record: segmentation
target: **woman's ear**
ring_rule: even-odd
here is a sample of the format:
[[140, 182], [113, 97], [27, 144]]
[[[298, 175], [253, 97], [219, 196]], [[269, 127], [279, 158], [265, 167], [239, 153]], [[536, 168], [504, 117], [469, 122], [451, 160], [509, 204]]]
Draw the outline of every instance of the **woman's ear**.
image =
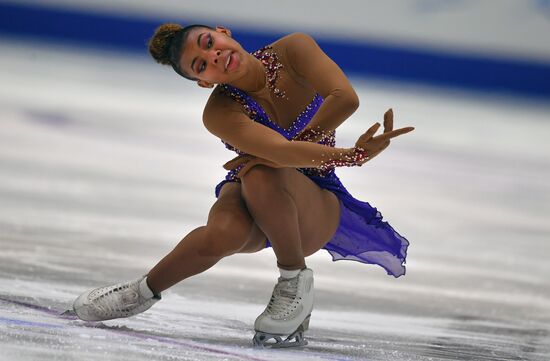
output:
[[231, 31], [229, 29], [222, 26], [216, 26], [216, 31], [222, 33], [226, 34], [227, 36], [231, 37]]
[[201, 80], [198, 80], [197, 83], [200, 87], [207, 88], [213, 88], [214, 86], [214, 84]]

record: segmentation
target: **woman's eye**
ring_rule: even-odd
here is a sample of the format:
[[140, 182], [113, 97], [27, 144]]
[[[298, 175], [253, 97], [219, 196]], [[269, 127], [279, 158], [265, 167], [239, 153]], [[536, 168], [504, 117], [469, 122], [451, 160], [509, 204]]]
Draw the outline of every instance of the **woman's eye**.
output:
[[199, 68], [199, 73], [205, 70], [206, 64], [204, 61]]
[[210, 48], [212, 47], [212, 42], [213, 44], [212, 40], [212, 36], [211, 38], [210, 36], [207, 44], [207, 47]]

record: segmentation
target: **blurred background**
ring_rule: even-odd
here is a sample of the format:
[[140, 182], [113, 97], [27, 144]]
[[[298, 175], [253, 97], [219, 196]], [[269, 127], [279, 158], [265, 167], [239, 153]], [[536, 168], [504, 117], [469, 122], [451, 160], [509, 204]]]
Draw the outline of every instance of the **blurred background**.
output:
[[175, 22], [185, 25], [195, 24], [224, 25], [231, 28], [244, 47], [252, 51], [286, 34], [296, 31], [308, 32], [317, 38], [325, 51], [344, 69], [354, 75], [446, 86], [457, 88], [492, 91], [548, 98], [550, 93], [548, 62], [550, 58], [550, 47], [544, 39], [549, 32], [550, 2], [546, 0], [519, 1], [515, 0], [494, 1], [452, 0], [441, 1], [417, 0], [405, 3], [398, 1], [343, 1], [336, 6], [331, 1], [284, 1], [260, 4], [254, 1], [211, 1], [207, 4], [196, 1], [105, 1], [22, 0], [1, 2], [1, 31], [10, 36], [121, 51], [145, 56], [144, 46], [153, 30], [162, 22]]
[[[0, 360], [75, 359], [156, 359], [389, 360], [547, 360], [550, 353], [550, 262], [550, 142], [550, 0], [276, 1], [172, 1], [0, 0]], [[202, 126], [201, 113], [210, 92], [176, 75], [171, 68], [159, 66], [148, 56], [146, 43], [160, 23], [225, 25], [249, 52], [294, 31], [309, 33], [346, 73], [359, 94], [361, 106], [337, 131], [337, 146], [349, 146], [390, 107], [394, 110], [396, 127], [413, 125], [416, 131], [395, 140], [383, 154], [361, 168], [338, 169], [337, 173], [353, 196], [373, 204], [393, 227], [410, 241], [406, 275], [394, 280], [382, 268], [351, 262], [333, 262], [324, 250], [306, 259], [316, 275], [316, 306], [308, 335], [311, 344], [305, 349], [275, 352], [251, 349], [252, 323], [268, 301], [277, 273], [273, 251], [228, 257], [207, 272], [184, 281], [163, 294], [163, 301], [146, 313], [133, 318], [90, 325], [57, 317], [81, 291], [143, 275], [189, 231], [204, 224], [214, 198], [214, 186], [226, 175], [221, 165], [234, 156]]]

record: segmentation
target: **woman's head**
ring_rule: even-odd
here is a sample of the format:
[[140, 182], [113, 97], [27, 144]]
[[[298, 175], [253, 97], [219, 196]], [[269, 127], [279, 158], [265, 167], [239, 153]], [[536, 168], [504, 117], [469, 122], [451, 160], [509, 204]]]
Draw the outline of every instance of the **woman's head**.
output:
[[196, 80], [200, 86], [209, 87], [219, 83], [229, 83], [238, 79], [246, 73], [247, 54], [240, 44], [231, 38], [231, 34], [228, 29], [221, 27], [212, 28], [205, 25], [194, 25], [183, 27], [177, 24], [162, 24], [155, 32], [149, 43], [149, 51], [155, 60], [160, 64], [171, 65], [176, 72], [187, 79]]

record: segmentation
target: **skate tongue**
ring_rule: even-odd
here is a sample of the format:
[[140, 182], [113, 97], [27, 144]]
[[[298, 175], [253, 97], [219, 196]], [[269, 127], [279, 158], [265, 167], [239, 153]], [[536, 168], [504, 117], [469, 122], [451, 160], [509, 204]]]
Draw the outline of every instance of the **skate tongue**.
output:
[[296, 297], [296, 293], [288, 290], [280, 290], [279, 293], [282, 296], [286, 298], [293, 299]]
[[278, 287], [278, 291], [279, 295], [280, 295], [287, 298], [293, 299], [296, 297], [298, 290], [298, 282], [297, 278], [293, 279], [283, 280], [279, 283]]

